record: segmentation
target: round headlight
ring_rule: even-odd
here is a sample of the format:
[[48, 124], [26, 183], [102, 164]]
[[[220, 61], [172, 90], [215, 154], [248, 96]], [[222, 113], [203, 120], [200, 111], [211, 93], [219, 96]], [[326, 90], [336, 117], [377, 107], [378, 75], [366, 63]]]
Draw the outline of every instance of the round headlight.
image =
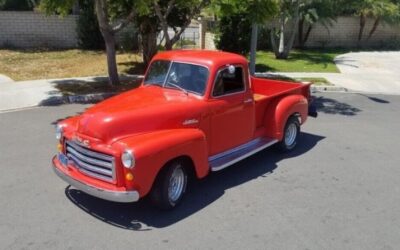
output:
[[132, 151], [130, 150], [125, 150], [121, 156], [121, 160], [124, 167], [127, 168], [133, 168], [135, 164], [135, 159]]
[[56, 139], [59, 140], [62, 138], [63, 131], [63, 127], [59, 125], [57, 125], [56, 128]]

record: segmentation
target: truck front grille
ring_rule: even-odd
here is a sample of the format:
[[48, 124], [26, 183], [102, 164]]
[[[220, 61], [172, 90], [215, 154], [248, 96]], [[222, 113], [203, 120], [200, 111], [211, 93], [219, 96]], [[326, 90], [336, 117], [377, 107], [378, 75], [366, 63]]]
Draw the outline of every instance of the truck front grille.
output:
[[89, 176], [109, 182], [115, 183], [116, 178], [115, 177], [114, 157], [110, 155], [94, 151], [91, 149], [82, 146], [72, 141], [66, 141], [66, 154], [68, 158], [73, 164], [80, 172]]

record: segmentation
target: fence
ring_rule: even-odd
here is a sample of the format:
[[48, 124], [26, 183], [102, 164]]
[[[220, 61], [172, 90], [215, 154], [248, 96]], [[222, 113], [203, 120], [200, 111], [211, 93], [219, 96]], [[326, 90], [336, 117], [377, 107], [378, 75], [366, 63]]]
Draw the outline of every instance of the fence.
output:
[[[77, 15], [72, 15], [62, 18], [55, 16], [46, 16], [40, 13], [29, 11], [0, 11], [0, 47], [34, 47], [73, 48], [78, 46], [78, 40], [76, 32], [76, 25]], [[359, 19], [355, 17], [340, 17], [329, 28], [317, 23], [311, 32], [306, 47], [355, 47], [358, 41], [359, 23]], [[208, 32], [206, 27], [213, 24], [204, 20], [199, 23], [194, 20], [183, 34], [181, 39], [176, 46], [178, 48], [197, 48], [216, 49], [213, 41], [214, 35]], [[396, 43], [400, 46], [400, 26], [391, 26], [386, 24], [380, 24], [375, 33], [371, 38], [363, 41], [364, 45], [370, 47], [384, 46], [390, 43]], [[367, 36], [373, 24], [373, 20], [368, 20], [365, 30], [365, 36]], [[117, 42], [123, 40], [125, 33], [119, 33], [117, 37]], [[170, 30], [172, 36], [173, 31]], [[162, 33], [159, 38], [161, 39]]]
[[[308, 47], [353, 47], [357, 46], [360, 23], [359, 18], [355, 17], [339, 17], [335, 23], [334, 21], [331, 27], [326, 27], [320, 24], [315, 25], [310, 34], [309, 40], [306, 45]], [[387, 43], [400, 42], [400, 26], [398, 25], [393, 26], [381, 23], [373, 35], [370, 39], [366, 39], [373, 25], [374, 19], [368, 19], [364, 31], [364, 37], [362, 43], [364, 46], [371, 47], [385, 47], [390, 44]]]
[[72, 15], [62, 18], [55, 16], [46, 16], [42, 14], [30, 11], [0, 11], [0, 47], [21, 47], [25, 48], [30, 47], [43, 47], [68, 48], [77, 47], [76, 21], [78, 17], [77, 15]]
[[[312, 29], [305, 47], [311, 48], [332, 47], [352, 48], [358, 46], [358, 37], [360, 25], [359, 17], [339, 17], [331, 26], [327, 26], [317, 23]], [[368, 19], [364, 31], [364, 37], [361, 44], [366, 47], [396, 48], [400, 48], [400, 25], [392, 25], [381, 23], [378, 27], [373, 35], [370, 39], [366, 39], [373, 25], [374, 21], [373, 19]], [[204, 48], [209, 49], [215, 48], [215, 45], [208, 32], [205, 34], [206, 38], [206, 42]], [[276, 21], [270, 21], [266, 23], [265, 28], [269, 29], [274, 26]]]

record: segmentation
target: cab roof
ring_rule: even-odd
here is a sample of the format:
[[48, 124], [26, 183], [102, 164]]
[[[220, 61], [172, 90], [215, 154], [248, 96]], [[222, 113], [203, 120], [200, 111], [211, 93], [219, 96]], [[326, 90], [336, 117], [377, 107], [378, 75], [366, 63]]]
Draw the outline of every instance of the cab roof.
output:
[[209, 67], [219, 67], [223, 65], [232, 64], [240, 64], [247, 65], [247, 61], [246, 58], [240, 55], [232, 53], [220, 51], [198, 50], [172, 50], [174, 51], [159, 52], [152, 60], [168, 60], [175, 61], [184, 62], [203, 65]]

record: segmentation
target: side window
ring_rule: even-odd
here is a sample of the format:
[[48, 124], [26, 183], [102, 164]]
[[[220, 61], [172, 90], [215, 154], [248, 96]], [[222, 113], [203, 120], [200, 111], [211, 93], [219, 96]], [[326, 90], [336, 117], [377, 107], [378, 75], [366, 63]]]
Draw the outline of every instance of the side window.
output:
[[214, 85], [213, 94], [214, 97], [226, 95], [243, 91], [245, 89], [243, 77], [243, 68], [241, 67], [234, 67], [230, 66], [220, 71], [217, 77]]

